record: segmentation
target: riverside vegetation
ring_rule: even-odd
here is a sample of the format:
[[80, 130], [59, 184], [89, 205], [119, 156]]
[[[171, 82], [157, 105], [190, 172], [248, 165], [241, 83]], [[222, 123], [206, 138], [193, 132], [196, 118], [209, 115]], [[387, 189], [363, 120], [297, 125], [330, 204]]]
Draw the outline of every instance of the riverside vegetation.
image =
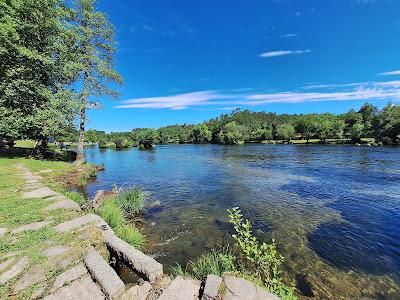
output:
[[[119, 132], [105, 133], [104, 131], [88, 130], [85, 136], [85, 141], [89, 143], [98, 143], [100, 148], [127, 148], [144, 144], [195, 143], [240, 144], [250, 142], [277, 143], [361, 143], [395, 145], [400, 144], [400, 105], [388, 104], [381, 110], [374, 106], [366, 103], [358, 111], [352, 110], [346, 113], [338, 115], [327, 113], [318, 114], [290, 115], [286, 114], [278, 115], [274, 113], [243, 111], [238, 109], [229, 114], [224, 114], [219, 117], [197, 125], [173, 125], [157, 129], [143, 128], [134, 129], [130, 132]], [[61, 138], [70, 141], [76, 141], [76, 134], [72, 133]]]
[[273, 239], [271, 243], [261, 242], [253, 235], [251, 222], [247, 219], [244, 219], [241, 210], [237, 207], [228, 210], [229, 216], [229, 221], [233, 226], [235, 232], [232, 236], [236, 243], [233, 252], [227, 248], [221, 251], [214, 251], [203, 255], [195, 261], [190, 261], [184, 269], [179, 263], [171, 271], [177, 276], [190, 276], [200, 280], [205, 280], [208, 274], [213, 274], [221, 277], [223, 273], [229, 273], [237, 275], [246, 279], [285, 299], [297, 299], [293, 287], [284, 284], [280, 268], [285, 258], [277, 252], [276, 244]]

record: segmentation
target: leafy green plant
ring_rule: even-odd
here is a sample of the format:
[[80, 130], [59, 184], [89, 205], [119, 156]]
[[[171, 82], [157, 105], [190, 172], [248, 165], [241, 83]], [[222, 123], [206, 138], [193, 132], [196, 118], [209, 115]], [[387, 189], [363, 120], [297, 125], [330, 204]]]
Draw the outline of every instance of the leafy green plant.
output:
[[117, 227], [115, 231], [116, 235], [120, 238], [127, 242], [131, 245], [137, 248], [139, 248], [143, 245], [144, 241], [144, 235], [135, 227], [129, 224], [124, 224], [124, 225]]
[[118, 203], [124, 211], [127, 214], [131, 216], [137, 215], [143, 208], [145, 204], [145, 196], [144, 192], [140, 189], [136, 187], [127, 190], [123, 192], [118, 195], [117, 200]]
[[284, 257], [278, 253], [274, 239], [270, 245], [264, 242], [259, 242], [252, 232], [252, 227], [250, 221], [244, 218], [240, 208], [236, 207], [228, 210], [230, 223], [233, 224], [236, 234], [232, 235], [238, 246], [244, 259], [243, 261], [245, 270], [252, 270], [252, 272], [242, 272], [258, 281], [270, 291], [286, 299], [296, 299], [293, 288], [286, 286], [282, 281], [282, 272], [280, 271], [281, 265], [284, 261]]

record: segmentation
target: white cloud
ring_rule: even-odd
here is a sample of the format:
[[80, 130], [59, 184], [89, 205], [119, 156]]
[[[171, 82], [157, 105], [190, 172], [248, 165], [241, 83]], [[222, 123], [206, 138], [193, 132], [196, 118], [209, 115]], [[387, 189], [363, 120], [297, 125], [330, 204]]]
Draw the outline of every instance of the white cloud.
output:
[[380, 73], [377, 75], [400, 75], [400, 70], [394, 70], [396, 71], [392, 71]]
[[309, 49], [305, 49], [307, 50], [283, 50], [267, 52], [262, 53], [258, 56], [265, 58], [268, 58], [282, 56], [287, 55], [298, 54], [309, 53], [312, 51]]
[[201, 108], [211, 110], [229, 110], [241, 106], [263, 106], [275, 103], [300, 103], [313, 102], [336, 101], [362, 101], [383, 100], [387, 101], [400, 102], [400, 81], [388, 81], [386, 82], [370, 82], [339, 84], [329, 84], [308, 86], [308, 89], [314, 89], [318, 91], [314, 92], [307, 92], [289, 91], [269, 93], [249, 93], [238, 92], [234, 90], [228, 93], [216, 91], [202, 91], [166, 96], [133, 99], [122, 101], [122, 104], [115, 106], [115, 108], [133, 108], [166, 109], [177, 110], [191, 108], [197, 109]]
[[296, 33], [290, 33], [286, 34], [280, 36], [283, 38], [295, 37], [299, 35]]

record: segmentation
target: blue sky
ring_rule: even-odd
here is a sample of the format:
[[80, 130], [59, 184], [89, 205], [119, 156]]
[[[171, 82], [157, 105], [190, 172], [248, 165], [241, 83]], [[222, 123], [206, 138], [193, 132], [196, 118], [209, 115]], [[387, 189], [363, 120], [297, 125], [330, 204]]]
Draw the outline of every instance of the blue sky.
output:
[[400, 1], [396, 0], [224, 0], [133, 0], [100, 0], [98, 8], [107, 14], [116, 28], [118, 51], [116, 58], [116, 68], [124, 78], [124, 85], [119, 88], [122, 93], [120, 100], [102, 99], [104, 109], [89, 111], [88, 128], [110, 131], [126, 131], [136, 127], [157, 127], [172, 124], [195, 123], [226, 113], [237, 107], [259, 111], [270, 111], [280, 113], [330, 112], [341, 113], [369, 102], [381, 107], [389, 101], [400, 102]]

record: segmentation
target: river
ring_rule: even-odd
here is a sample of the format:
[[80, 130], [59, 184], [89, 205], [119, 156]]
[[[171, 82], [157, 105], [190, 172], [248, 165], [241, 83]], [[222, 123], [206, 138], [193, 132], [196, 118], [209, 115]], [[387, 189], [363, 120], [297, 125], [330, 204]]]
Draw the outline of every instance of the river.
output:
[[285, 272], [293, 281], [304, 296], [317, 298], [344, 299], [353, 298], [400, 299], [400, 147], [359, 147], [347, 145], [272, 145], [252, 144], [240, 146], [205, 145], [160, 145], [151, 150], [128, 149], [119, 151], [110, 149], [85, 148], [86, 161], [105, 165], [105, 171], [100, 173], [97, 181], [87, 187], [88, 194], [92, 196], [99, 189], [111, 189], [113, 184], [128, 186], [141, 186], [148, 194], [149, 202], [160, 200], [160, 204], [144, 211], [145, 222], [142, 226], [148, 241], [146, 250], [165, 266], [166, 271], [177, 262], [184, 264], [205, 252], [232, 242], [230, 236], [232, 229], [227, 220], [227, 209], [238, 206], [253, 223], [257, 236], [263, 239], [275, 238], [280, 252], [286, 257]]

